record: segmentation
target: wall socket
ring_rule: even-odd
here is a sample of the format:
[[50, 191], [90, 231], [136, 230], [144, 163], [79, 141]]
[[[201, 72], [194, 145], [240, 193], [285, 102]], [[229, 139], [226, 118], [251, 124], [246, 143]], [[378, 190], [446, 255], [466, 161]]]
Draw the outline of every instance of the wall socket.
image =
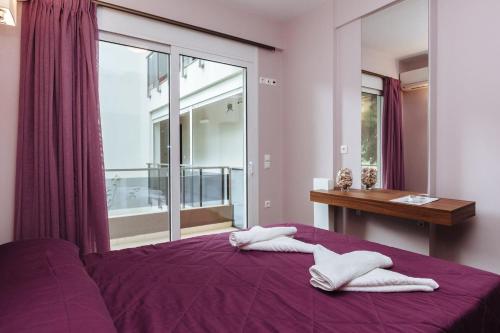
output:
[[271, 201], [268, 200], [264, 202], [264, 207], [266, 208], [270, 208], [271, 206]]
[[261, 84], [273, 86], [275, 86], [279, 83], [278, 82], [276, 79], [272, 78], [260, 77], [259, 82]]

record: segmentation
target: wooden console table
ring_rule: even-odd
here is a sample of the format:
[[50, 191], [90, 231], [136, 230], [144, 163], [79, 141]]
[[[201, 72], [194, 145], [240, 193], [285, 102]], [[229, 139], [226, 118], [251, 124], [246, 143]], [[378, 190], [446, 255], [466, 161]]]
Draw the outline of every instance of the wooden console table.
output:
[[390, 200], [408, 195], [415, 195], [419, 193], [381, 189], [365, 190], [351, 189], [345, 193], [339, 190], [319, 190], [310, 192], [310, 200], [317, 203], [325, 204], [336, 207], [340, 207], [367, 212], [413, 220], [448, 226], [454, 225], [475, 216], [475, 202], [440, 198], [439, 200], [420, 206], [391, 202]]

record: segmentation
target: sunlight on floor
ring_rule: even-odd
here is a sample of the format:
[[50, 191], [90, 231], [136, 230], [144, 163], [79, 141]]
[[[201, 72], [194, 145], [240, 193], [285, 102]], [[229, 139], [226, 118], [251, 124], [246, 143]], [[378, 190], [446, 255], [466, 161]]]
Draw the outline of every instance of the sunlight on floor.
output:
[[[159, 232], [139, 235], [135, 236], [111, 239], [111, 250], [118, 250], [143, 246], [168, 242], [170, 241], [170, 234], [169, 230], [164, 232]], [[181, 229], [181, 239], [186, 239], [199, 236], [229, 232], [237, 230], [239, 229], [232, 227], [232, 221], [203, 226]]]

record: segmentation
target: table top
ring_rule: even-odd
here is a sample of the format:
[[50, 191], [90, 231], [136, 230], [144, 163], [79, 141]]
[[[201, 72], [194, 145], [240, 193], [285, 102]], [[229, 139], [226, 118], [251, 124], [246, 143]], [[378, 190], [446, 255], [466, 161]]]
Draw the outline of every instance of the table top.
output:
[[464, 221], [475, 215], [475, 202], [471, 201], [442, 198], [436, 201], [420, 206], [394, 202], [390, 200], [409, 195], [417, 195], [421, 193], [406, 191], [375, 189], [367, 190], [351, 189], [349, 191], [331, 190], [319, 190], [310, 192], [310, 199], [314, 202], [328, 204], [333, 206], [342, 207], [380, 214], [445, 225], [453, 225]]

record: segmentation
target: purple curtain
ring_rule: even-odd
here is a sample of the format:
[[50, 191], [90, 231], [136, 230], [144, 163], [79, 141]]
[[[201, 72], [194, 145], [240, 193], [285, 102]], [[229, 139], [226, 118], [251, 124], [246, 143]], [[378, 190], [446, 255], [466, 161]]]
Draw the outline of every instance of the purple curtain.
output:
[[382, 163], [384, 188], [389, 189], [404, 190], [405, 186], [403, 145], [402, 126], [402, 113], [401, 90], [400, 81], [392, 78], [384, 78], [384, 107], [382, 121]]
[[31, 0], [23, 5], [21, 48], [21, 68], [16, 190], [15, 239], [48, 238], [60, 238], [68, 240], [78, 245], [82, 253], [109, 251], [109, 239], [99, 110], [97, 78], [97, 37], [96, 6], [89, 0]]

